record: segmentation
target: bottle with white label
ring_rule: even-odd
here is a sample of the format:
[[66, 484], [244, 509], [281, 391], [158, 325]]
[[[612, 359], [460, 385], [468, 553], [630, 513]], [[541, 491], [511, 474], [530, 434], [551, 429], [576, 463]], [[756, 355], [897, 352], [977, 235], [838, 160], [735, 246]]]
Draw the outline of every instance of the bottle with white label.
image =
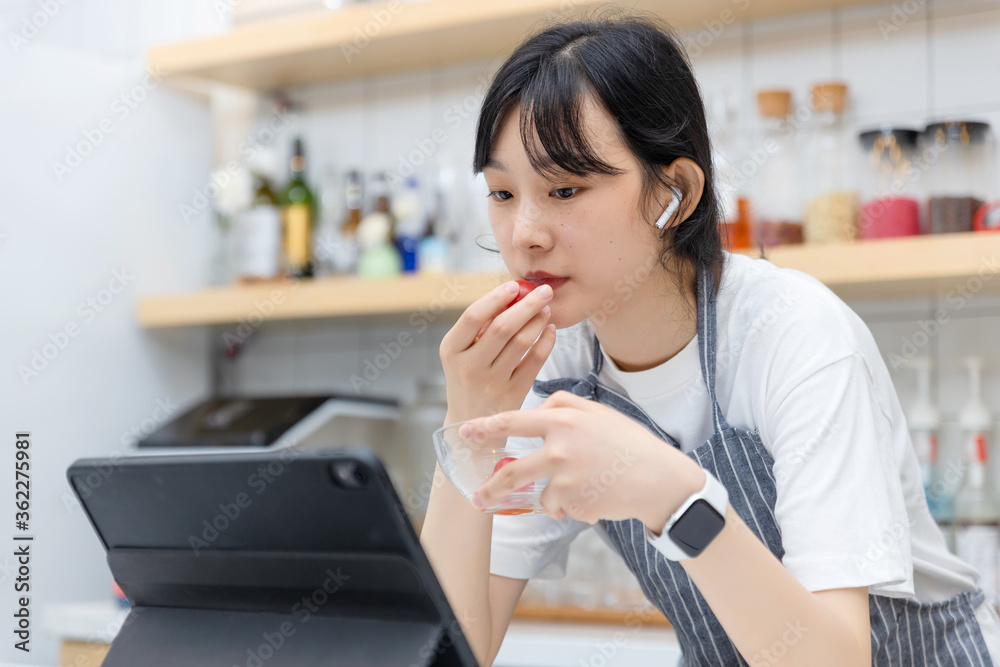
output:
[[958, 556], [975, 567], [980, 572], [980, 585], [995, 608], [998, 603], [998, 574], [1000, 563], [1000, 516], [993, 485], [987, 474], [989, 446], [988, 440], [991, 423], [989, 412], [982, 401], [980, 393], [980, 375], [983, 363], [981, 358], [972, 357], [965, 360], [970, 380], [970, 399], [959, 415], [959, 420], [962, 431], [964, 453], [967, 468], [963, 483], [954, 500], [955, 551]]
[[927, 357], [918, 357], [909, 364], [917, 372], [917, 397], [907, 413], [907, 420], [913, 445], [920, 465], [924, 490], [930, 512], [944, 536], [949, 550], [954, 551], [952, 528], [953, 500], [955, 483], [949, 484], [947, 479], [942, 479], [936, 474], [938, 457], [938, 436], [940, 425], [940, 415], [931, 398], [931, 360]]

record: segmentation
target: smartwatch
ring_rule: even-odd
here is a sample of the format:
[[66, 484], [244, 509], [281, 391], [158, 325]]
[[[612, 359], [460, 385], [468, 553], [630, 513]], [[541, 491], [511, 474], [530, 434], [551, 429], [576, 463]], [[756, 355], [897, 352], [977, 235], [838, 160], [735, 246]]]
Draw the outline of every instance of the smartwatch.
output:
[[645, 529], [646, 540], [669, 560], [678, 561], [696, 557], [701, 554], [725, 526], [725, 516], [728, 503], [728, 491], [709, 471], [705, 470], [706, 481], [702, 489], [690, 496], [666, 522], [659, 536], [654, 536], [647, 526]]

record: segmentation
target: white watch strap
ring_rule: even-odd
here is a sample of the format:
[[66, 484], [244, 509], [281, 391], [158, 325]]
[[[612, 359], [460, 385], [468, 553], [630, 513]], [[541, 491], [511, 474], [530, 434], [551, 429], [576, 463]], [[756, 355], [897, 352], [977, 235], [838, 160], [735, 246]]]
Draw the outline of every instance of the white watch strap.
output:
[[649, 543], [667, 558], [676, 561], [684, 560], [690, 558], [687, 553], [680, 549], [668, 534], [669, 530], [673, 525], [693, 503], [700, 499], [707, 501], [724, 519], [728, 505], [728, 491], [709, 471], [704, 470], [706, 481], [701, 490], [691, 495], [666, 522], [659, 536], [654, 536], [647, 526], [644, 530], [647, 542]]

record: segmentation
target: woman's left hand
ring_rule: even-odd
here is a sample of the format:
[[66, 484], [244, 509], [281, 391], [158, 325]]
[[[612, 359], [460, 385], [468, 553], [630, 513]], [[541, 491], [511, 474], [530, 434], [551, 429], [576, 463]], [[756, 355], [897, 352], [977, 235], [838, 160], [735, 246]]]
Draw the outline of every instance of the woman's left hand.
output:
[[503, 467], [479, 489], [473, 500], [480, 508], [493, 506], [509, 493], [546, 476], [549, 480], [539, 498], [546, 515], [558, 520], [568, 517], [588, 523], [605, 520], [640, 519], [656, 533], [686, 498], [700, 489], [705, 479], [703, 470], [693, 459], [654, 434], [638, 422], [603, 404], [580, 397], [567, 391], [556, 391], [535, 409], [503, 412], [470, 421], [468, 435], [543, 437], [545, 443], [536, 451]]

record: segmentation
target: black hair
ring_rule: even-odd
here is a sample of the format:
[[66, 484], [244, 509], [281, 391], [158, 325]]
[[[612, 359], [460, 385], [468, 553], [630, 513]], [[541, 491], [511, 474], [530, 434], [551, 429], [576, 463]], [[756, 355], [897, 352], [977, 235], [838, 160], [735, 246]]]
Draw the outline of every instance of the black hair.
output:
[[[682, 288], [692, 276], [690, 270], [708, 266], [715, 271], [717, 290], [724, 256], [719, 229], [720, 209], [714, 185], [710, 143], [703, 102], [686, 54], [671, 29], [650, 14], [618, 11], [553, 25], [525, 39], [497, 71], [485, 96], [478, 121], [473, 166], [474, 174], [482, 172], [490, 157], [491, 149], [510, 111], [521, 110], [520, 135], [533, 168], [542, 175], [560, 170], [580, 176], [619, 172], [596, 155], [584, 134], [580, 110], [585, 96], [591, 94], [616, 123], [622, 140], [640, 164], [642, 175], [640, 210], [653, 221], [661, 213], [652, 198], [661, 187], [677, 186], [688, 200], [695, 184], [669, 181], [660, 171], [681, 156], [691, 159], [704, 171], [704, 191], [693, 213], [679, 224], [668, 223], [660, 232], [659, 262]], [[530, 140], [536, 132], [541, 150]]]

